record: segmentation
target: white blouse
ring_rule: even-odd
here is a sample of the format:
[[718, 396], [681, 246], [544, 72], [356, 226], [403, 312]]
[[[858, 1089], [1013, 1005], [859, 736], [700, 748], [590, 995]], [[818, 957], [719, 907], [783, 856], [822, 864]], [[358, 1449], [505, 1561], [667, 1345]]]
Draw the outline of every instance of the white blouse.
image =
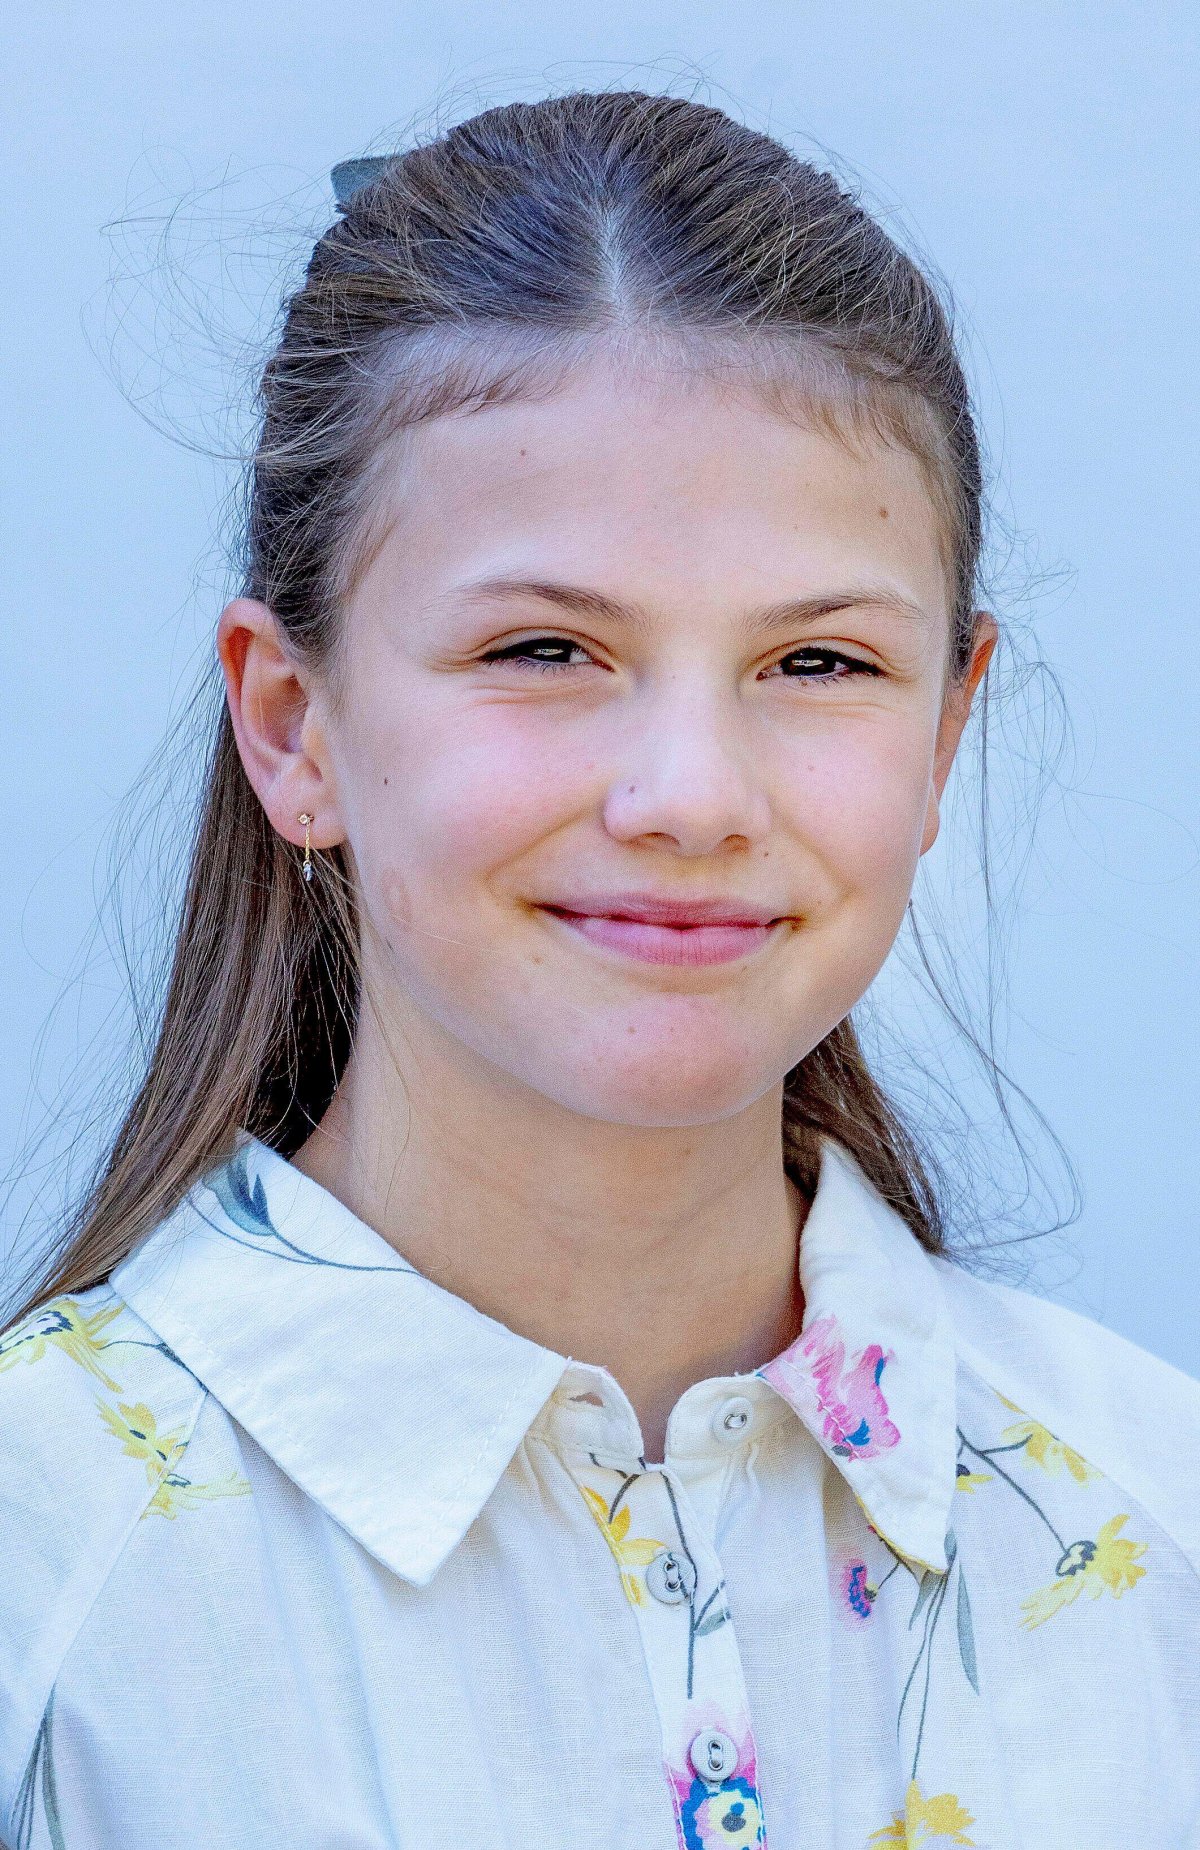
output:
[[645, 1459], [634, 1409], [611, 1374], [535, 1345], [421, 1276], [373, 1230], [280, 1155], [242, 1132], [235, 1152], [98, 1287], [45, 1302], [0, 1343], [0, 1833], [18, 1850], [751, 1850], [845, 1850], [952, 1845], [1001, 1850], [1195, 1850], [1200, 1838], [1200, 1385], [1091, 1321], [928, 1255], [839, 1143], [824, 1139], [818, 1190], [799, 1241], [805, 1329], [790, 1349], [755, 1373], [697, 1382], [674, 1405], [662, 1463]]

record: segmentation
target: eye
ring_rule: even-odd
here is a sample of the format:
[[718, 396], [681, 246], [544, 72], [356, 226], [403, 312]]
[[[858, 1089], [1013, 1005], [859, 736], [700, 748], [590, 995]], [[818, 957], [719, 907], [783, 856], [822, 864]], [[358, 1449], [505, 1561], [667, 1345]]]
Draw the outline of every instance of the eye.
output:
[[487, 652], [480, 658], [483, 662], [527, 666], [541, 671], [575, 665], [561, 657], [574, 649], [586, 654], [583, 646], [565, 637], [544, 635], [524, 639]]
[[[784, 677], [824, 685], [832, 684], [860, 675], [879, 675], [882, 671], [877, 665], [835, 650], [813, 646], [808, 646], [791, 652], [775, 665], [784, 671]], [[825, 668], [818, 672], [788, 673], [785, 664], [815, 660], [821, 663], [836, 663], [844, 665], [844, 673]]]
[[[783, 671], [784, 678], [797, 679], [822, 685], [835, 683], [859, 675], [877, 675], [882, 672], [876, 665], [840, 651], [816, 647], [806, 647], [791, 652], [775, 665]], [[523, 639], [485, 653], [480, 660], [490, 664], [506, 664], [543, 671], [576, 666], [567, 658], [574, 650], [585, 656], [588, 652], [582, 645], [566, 637], [545, 634]], [[785, 664], [803, 662], [840, 664], [842, 671], [827, 666], [813, 671], [790, 672]]]

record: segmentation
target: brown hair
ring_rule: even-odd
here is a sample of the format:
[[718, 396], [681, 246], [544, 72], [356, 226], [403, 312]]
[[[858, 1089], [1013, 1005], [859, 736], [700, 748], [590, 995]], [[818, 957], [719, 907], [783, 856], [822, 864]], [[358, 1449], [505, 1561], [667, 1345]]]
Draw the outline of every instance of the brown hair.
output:
[[[946, 677], [962, 677], [971, 652], [981, 541], [982, 473], [975, 426], [948, 309], [929, 278], [832, 175], [714, 107], [667, 95], [600, 90], [490, 108], [426, 142], [370, 164], [313, 251], [261, 380], [261, 428], [248, 479], [243, 589], [271, 607], [297, 657], [325, 673], [336, 701], [343, 600], [371, 550], [376, 467], [388, 441], [423, 419], [546, 390], [596, 346], [654, 345], [684, 363], [731, 368], [849, 442], [871, 431], [918, 457], [939, 519], [952, 611]], [[211, 751], [161, 1019], [139, 1085], [109, 1150], [17, 1317], [44, 1298], [98, 1284], [209, 1167], [229, 1153], [239, 1126], [291, 1156], [324, 1114], [348, 1058], [359, 1004], [357, 915], [351, 862], [341, 847], [326, 852], [312, 885], [299, 880], [297, 851], [272, 828], [244, 772], [224, 702]], [[931, 1252], [946, 1249], [944, 1214], [917, 1138], [870, 1070], [849, 1015], [786, 1076], [782, 1122], [787, 1171], [808, 1195], [815, 1185], [815, 1132], [838, 1138]]]

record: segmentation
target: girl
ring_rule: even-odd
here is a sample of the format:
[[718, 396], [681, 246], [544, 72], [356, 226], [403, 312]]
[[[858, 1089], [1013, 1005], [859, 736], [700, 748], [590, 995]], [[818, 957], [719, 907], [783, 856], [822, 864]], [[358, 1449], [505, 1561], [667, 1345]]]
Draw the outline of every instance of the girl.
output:
[[1199, 1386], [1093, 1323], [956, 1266], [920, 1154], [860, 1053], [851, 1019], [897, 935], [999, 627], [976, 603], [982, 488], [976, 432], [948, 317], [929, 281], [832, 177], [710, 107], [670, 97], [603, 91], [493, 109], [408, 153], [336, 170], [341, 213], [318, 242], [263, 378], [243, 585], [216, 630], [226, 694], [161, 1030], [142, 1085], [73, 1234], [2, 1340], [0, 1806], [11, 1846], [519, 1850], [862, 1850], [885, 1844], [1135, 1850], [1200, 1843]]

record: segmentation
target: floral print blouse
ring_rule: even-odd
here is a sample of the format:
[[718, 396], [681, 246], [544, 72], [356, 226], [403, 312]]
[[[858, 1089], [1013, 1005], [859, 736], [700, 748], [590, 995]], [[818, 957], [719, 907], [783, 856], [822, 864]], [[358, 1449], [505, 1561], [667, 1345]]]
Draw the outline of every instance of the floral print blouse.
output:
[[236, 1147], [100, 1286], [45, 1302], [0, 1341], [0, 1839], [17, 1850], [689, 1850], [875, 1850], [881, 1846], [974, 1846], [976, 1850], [1196, 1850], [1200, 1836], [1200, 1385], [1089, 1320], [928, 1255], [841, 1145], [828, 1138], [798, 1257], [807, 1310], [800, 1338], [756, 1373], [696, 1382], [674, 1405], [662, 1462], [645, 1458], [635, 1413], [612, 1375], [529, 1342], [420, 1275], [373, 1230], [275, 1151], [242, 1131]]

